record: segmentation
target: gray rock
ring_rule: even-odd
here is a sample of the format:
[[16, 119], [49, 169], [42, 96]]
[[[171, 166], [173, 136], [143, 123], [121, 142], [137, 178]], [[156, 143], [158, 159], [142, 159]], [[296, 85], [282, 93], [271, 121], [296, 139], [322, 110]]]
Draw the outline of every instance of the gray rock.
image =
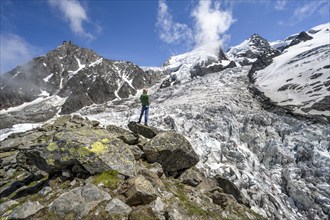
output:
[[147, 126], [134, 122], [130, 122], [128, 125], [128, 128], [133, 132], [137, 134], [142, 135], [142, 136], [150, 139], [156, 136], [159, 131], [155, 128]]
[[199, 160], [198, 156], [192, 148], [188, 140], [183, 136], [174, 132], [168, 131], [170, 132], [164, 132], [160, 133], [146, 144], [144, 148], [145, 155], [147, 160], [152, 163], [157, 162], [161, 164], [164, 171], [168, 174], [173, 174], [177, 172], [182, 170], [187, 169], [195, 165]]
[[134, 177], [129, 179], [122, 185], [121, 190], [127, 199], [126, 202], [127, 204], [132, 206], [148, 204], [157, 198], [157, 195], [155, 190], [151, 183], [147, 180], [141, 175], [138, 175]]
[[39, 138], [43, 135], [43, 132], [34, 132], [30, 134], [29, 134], [19, 137], [14, 138], [10, 138], [0, 142], [0, 153], [3, 152], [5, 152], [17, 149], [20, 147], [22, 147], [26, 149], [33, 145], [33, 142]]
[[185, 184], [195, 187], [199, 185], [202, 181], [202, 174], [194, 169], [195, 168], [190, 168], [182, 173], [179, 178], [179, 181]]
[[164, 214], [166, 205], [165, 204], [160, 197], [157, 197], [156, 200], [154, 200], [151, 204], [152, 209], [154, 213], [156, 213], [160, 215], [163, 215]]
[[10, 200], [5, 202], [4, 202], [0, 204], [0, 216], [2, 216], [6, 211], [7, 213], [8, 209], [14, 205], [20, 204], [16, 201], [14, 200]]
[[54, 141], [49, 143], [46, 147], [42, 145], [36, 148], [23, 152], [30, 163], [49, 173], [61, 172], [68, 167], [72, 167], [71, 171], [74, 175], [83, 176], [103, 172], [110, 169], [119, 171], [122, 174], [128, 176], [134, 176], [136, 172], [135, 169], [135, 159], [128, 145], [121, 140], [113, 137], [107, 130], [98, 128], [94, 130], [87, 127], [82, 127], [80, 128], [58, 132], [55, 136]]
[[150, 171], [155, 173], [159, 176], [157, 177], [162, 177], [164, 173], [163, 169], [160, 163], [155, 162], [155, 163], [150, 164], [148, 168], [149, 170]]
[[142, 156], [144, 153], [137, 145], [130, 145], [130, 149], [134, 156], [135, 160], [139, 160]]
[[44, 196], [53, 191], [51, 187], [47, 186], [45, 187], [39, 191], [39, 194], [43, 196]]
[[166, 215], [165, 213], [166, 219], [171, 220], [182, 220], [186, 219], [186, 217], [180, 214], [177, 210], [178, 209], [173, 208], [168, 210], [167, 209]]
[[105, 209], [110, 215], [114, 215], [127, 216], [132, 210], [132, 208], [125, 203], [119, 199], [118, 198], [114, 198], [108, 203]]
[[248, 202], [244, 196], [243, 196], [241, 192], [233, 182], [232, 182], [228, 179], [224, 178], [219, 175], [216, 175], [215, 178], [218, 184], [218, 186], [222, 188], [224, 192], [228, 194], [233, 195], [233, 196], [237, 201], [238, 202], [247, 206], [250, 207], [249, 203]]
[[131, 145], [135, 145], [139, 143], [139, 136], [136, 134], [130, 133], [132, 134], [128, 134], [117, 137], [119, 138], [125, 142], [127, 144]]
[[76, 188], [68, 192], [66, 192], [61, 195], [51, 203], [48, 210], [54, 213], [60, 217], [64, 217], [69, 214], [74, 214], [76, 218], [81, 218], [88, 214], [88, 213], [100, 203], [104, 201], [110, 200], [111, 198], [110, 194], [92, 184]]
[[127, 130], [117, 126], [113, 125], [107, 125], [106, 128], [106, 130], [110, 132], [112, 134], [119, 135], [117, 136], [129, 134], [131, 133]]
[[22, 204], [22, 205], [15, 208], [12, 211], [9, 215], [8, 218], [11, 219], [24, 219], [35, 214], [39, 211], [45, 207], [42, 205], [37, 201], [35, 202], [28, 201]]

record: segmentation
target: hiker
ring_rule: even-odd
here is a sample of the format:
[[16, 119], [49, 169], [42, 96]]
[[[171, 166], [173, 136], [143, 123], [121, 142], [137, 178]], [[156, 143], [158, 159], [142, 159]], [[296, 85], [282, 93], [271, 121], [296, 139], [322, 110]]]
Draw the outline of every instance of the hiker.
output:
[[142, 106], [140, 117], [138, 123], [141, 123], [141, 120], [144, 113], [145, 116], [145, 125], [148, 126], [148, 120], [149, 106], [150, 102], [149, 101], [149, 95], [147, 94], [148, 90], [147, 89], [143, 89], [143, 93], [140, 97], [140, 99]]

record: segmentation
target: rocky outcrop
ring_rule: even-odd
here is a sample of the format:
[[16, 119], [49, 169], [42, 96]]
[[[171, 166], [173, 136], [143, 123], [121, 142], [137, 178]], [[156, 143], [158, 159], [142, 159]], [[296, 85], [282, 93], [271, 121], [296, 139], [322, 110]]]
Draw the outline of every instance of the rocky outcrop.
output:
[[[61, 116], [51, 124], [47, 124], [37, 129], [19, 134], [14, 134], [0, 143], [0, 217], [6, 219], [33, 219], [40, 220], [48, 218], [53, 219], [173, 219], [220, 219], [224, 217], [232, 218], [261, 219], [259, 215], [255, 213], [247, 207], [236, 202], [236, 191], [233, 198], [224, 193], [229, 198], [224, 202], [219, 198], [212, 195], [212, 188], [216, 186], [221, 189], [215, 178], [208, 179], [193, 166], [198, 162], [198, 157], [184, 137], [173, 132], [161, 132], [149, 140], [127, 130], [109, 124], [106, 129], [99, 127], [98, 121], [90, 121], [78, 116]], [[135, 147], [141, 150], [143, 157], [134, 157], [132, 151]], [[168, 178], [165, 174], [174, 173], [180, 179]], [[159, 149], [159, 156], [151, 148]], [[180, 175], [184, 169], [188, 169], [184, 174]]]
[[235, 62], [231, 61], [230, 60], [229, 64], [225, 65], [221, 63], [213, 62], [203, 62], [200, 64], [195, 65], [190, 72], [192, 78], [196, 77], [201, 76], [201, 77], [207, 74], [219, 72], [223, 71], [223, 70], [228, 68], [232, 68], [236, 67], [236, 66]]
[[288, 46], [281, 48], [282, 51], [292, 46], [299, 44], [301, 42], [307, 41], [313, 39], [313, 37], [309, 35], [305, 32], [303, 32], [305, 31], [301, 32], [296, 36], [294, 36], [291, 42]]
[[250, 82], [253, 83], [255, 82], [255, 77], [254, 79], [255, 73], [256, 71], [261, 70], [265, 68], [270, 65], [273, 61], [272, 57], [262, 56], [260, 56], [252, 65], [252, 66], [249, 72], [248, 73], [248, 77]]

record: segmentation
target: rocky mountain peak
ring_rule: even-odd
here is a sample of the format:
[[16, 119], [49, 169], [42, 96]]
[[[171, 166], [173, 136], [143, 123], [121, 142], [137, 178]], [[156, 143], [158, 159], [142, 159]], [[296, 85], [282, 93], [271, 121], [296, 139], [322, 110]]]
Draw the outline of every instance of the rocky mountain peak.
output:
[[268, 41], [259, 35], [258, 34], [254, 34], [250, 37], [250, 41], [252, 44], [253, 45], [257, 47], [268, 47], [270, 46]]
[[253, 34], [252, 36], [244, 41], [240, 44], [236, 46], [229, 49], [226, 54], [228, 58], [243, 66], [246, 65], [250, 65], [255, 62], [258, 58], [262, 56], [265, 57], [272, 57], [276, 56], [280, 54], [280, 52], [272, 47], [268, 41], [259, 35], [257, 34]]

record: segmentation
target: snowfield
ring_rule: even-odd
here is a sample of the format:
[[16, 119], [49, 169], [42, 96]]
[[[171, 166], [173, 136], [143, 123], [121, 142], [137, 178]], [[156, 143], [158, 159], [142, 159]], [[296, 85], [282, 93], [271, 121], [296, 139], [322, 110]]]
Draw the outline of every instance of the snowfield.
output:
[[[273, 63], [264, 69], [256, 72], [255, 79], [257, 88], [278, 105], [281, 106], [294, 106], [294, 113], [305, 114], [330, 116], [330, 103], [329, 105], [330, 96], [330, 22], [313, 28], [307, 33], [314, 38], [290, 47], [284, 51], [280, 56], [274, 58]], [[323, 103], [322, 105], [317, 103]]]

